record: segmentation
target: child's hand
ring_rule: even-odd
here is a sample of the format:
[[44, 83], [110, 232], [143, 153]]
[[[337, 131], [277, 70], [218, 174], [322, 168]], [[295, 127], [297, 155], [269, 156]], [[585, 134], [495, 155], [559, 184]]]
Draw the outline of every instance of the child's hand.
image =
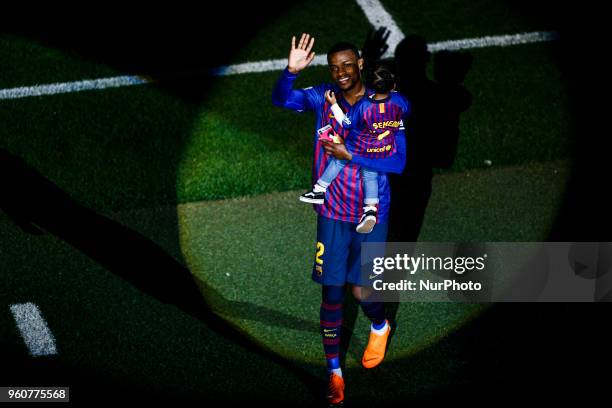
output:
[[332, 105], [337, 103], [334, 92], [330, 90], [327, 90], [325, 93], [325, 97], [328, 103], [332, 104]]

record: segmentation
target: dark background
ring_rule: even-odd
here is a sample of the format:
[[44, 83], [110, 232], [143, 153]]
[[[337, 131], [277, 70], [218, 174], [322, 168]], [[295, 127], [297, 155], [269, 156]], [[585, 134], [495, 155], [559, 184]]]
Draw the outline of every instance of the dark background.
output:
[[[611, 308], [604, 304], [498, 304], [451, 336], [462, 336], [470, 368], [468, 384], [423, 399], [449, 402], [484, 403], [494, 405], [506, 402], [521, 403], [586, 402], [597, 397], [605, 399], [611, 358], [612, 336], [608, 330]], [[283, 9], [295, 6], [295, 2], [240, 3], [218, 2], [202, 10], [194, 5], [163, 7], [153, 4], [136, 6], [108, 3], [91, 3], [61, 8], [54, 4], [41, 9], [34, 5], [4, 11], [4, 31], [26, 36], [127, 72], [142, 72], [152, 74], [199, 71], [221, 65], [256, 33], [259, 26], [281, 14]], [[606, 89], [609, 74], [605, 71], [604, 61], [608, 47], [603, 45], [603, 14], [587, 1], [560, 6], [557, 2], [514, 1], [509, 3], [527, 19], [550, 22], [561, 34], [556, 55], [567, 84], [570, 96], [572, 147], [575, 163], [566, 196], [551, 236], [550, 241], [612, 241], [609, 191], [611, 171], [608, 120], [609, 93]], [[101, 396], [98, 391], [105, 386], [111, 387], [129, 399], [173, 400], [176, 396], [160, 394], [154, 390], [133, 393], [134, 384], [121, 384], [75, 367], [60, 366], [56, 363], [32, 361], [26, 365], [19, 364], [14, 372], [24, 385], [43, 384], [50, 379], [70, 385], [75, 391], [72, 396], [74, 402], [105, 399], [116, 400], [117, 396]], [[6, 358], [4, 363], [8, 368], [12, 363]], [[492, 368], [492, 360], [501, 362]]]

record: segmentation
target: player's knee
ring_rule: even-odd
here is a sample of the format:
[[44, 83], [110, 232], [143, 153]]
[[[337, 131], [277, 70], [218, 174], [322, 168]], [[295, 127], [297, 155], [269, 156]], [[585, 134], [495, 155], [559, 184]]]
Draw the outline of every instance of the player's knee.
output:
[[367, 300], [372, 292], [372, 288], [360, 286], [356, 285], [352, 287], [352, 293], [355, 299], [360, 302], [364, 301], [368, 301]]
[[345, 288], [344, 286], [330, 286], [324, 285], [323, 288], [322, 299], [324, 303], [336, 305], [338, 304], [342, 304], [344, 300]]

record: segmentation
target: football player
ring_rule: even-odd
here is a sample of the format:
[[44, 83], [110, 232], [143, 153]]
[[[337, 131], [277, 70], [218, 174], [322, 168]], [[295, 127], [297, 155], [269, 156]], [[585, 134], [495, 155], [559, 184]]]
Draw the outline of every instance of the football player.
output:
[[[332, 404], [340, 404], [344, 398], [344, 383], [339, 357], [343, 301], [346, 287], [350, 286], [364, 313], [372, 322], [368, 344], [362, 358], [364, 368], [372, 368], [380, 364], [384, 358], [390, 327], [385, 315], [383, 302], [368, 301], [371, 285], [368, 277], [361, 274], [361, 244], [367, 242], [386, 242], [390, 195], [387, 172], [401, 173], [405, 165], [406, 149], [403, 129], [399, 129], [395, 136], [396, 153], [386, 158], [368, 158], [351, 152], [343, 143], [337, 144], [321, 140], [316, 130], [328, 125], [332, 126], [337, 136], [346, 137], [349, 132], [335, 121], [330, 103], [325, 100], [325, 91], [334, 91], [338, 105], [347, 113], [359, 100], [372, 94], [364, 85], [361, 74], [364, 62], [355, 46], [347, 42], [336, 43], [326, 55], [332, 82], [302, 89], [294, 89], [294, 83], [299, 73], [314, 60], [314, 38], [304, 33], [298, 41], [292, 38], [287, 67], [283, 71], [273, 91], [272, 100], [275, 105], [299, 112], [311, 111], [315, 114], [313, 182], [319, 179], [329, 160], [328, 154], [347, 162], [334, 181], [327, 189], [324, 204], [314, 206], [317, 213], [317, 238], [315, 258], [312, 270], [312, 279], [322, 285], [322, 300], [320, 310], [320, 324], [329, 377], [327, 400]], [[363, 214], [363, 191], [359, 166], [367, 167], [378, 172], [378, 212], [377, 223], [369, 234], [356, 233], [356, 227]]]

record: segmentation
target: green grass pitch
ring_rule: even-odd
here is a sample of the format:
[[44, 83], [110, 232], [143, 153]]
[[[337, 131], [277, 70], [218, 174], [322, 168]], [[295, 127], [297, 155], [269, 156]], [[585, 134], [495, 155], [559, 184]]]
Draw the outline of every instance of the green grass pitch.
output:
[[[0, 101], [0, 146], [21, 157], [82, 204], [143, 234], [190, 268], [194, 276], [210, 285], [202, 294], [214, 310], [252, 340], [286, 359], [314, 378], [323, 379], [324, 369], [318, 326], [319, 288], [309, 277], [315, 234], [315, 216], [310, 206], [299, 203], [296, 198], [310, 183], [314, 116], [284, 111], [271, 105], [270, 96], [278, 71], [216, 78], [203, 100], [185, 99], [159, 85]], [[164, 305], [138, 291], [56, 237], [25, 235], [0, 213], [0, 229], [3, 235], [1, 268], [7, 279], [0, 280], [0, 298], [5, 300], [0, 318], [0, 336], [5, 353], [27, 356], [8, 310], [8, 304], [30, 301], [39, 305], [55, 336], [60, 354], [53, 358], [69, 366], [170, 393], [265, 398], [273, 388], [279, 400], [301, 395], [305, 405], [318, 401], [294, 373], [235, 344], [169, 305]], [[567, 93], [549, 43], [508, 47], [471, 50], [475, 61], [465, 84], [474, 94], [474, 105], [462, 116], [459, 152], [454, 168], [437, 175], [421, 238], [430, 241], [544, 241], [556, 214], [569, 172], [568, 107]], [[357, 366], [366, 339], [367, 321], [360, 315], [347, 357], [347, 386], [355, 399], [421, 397], [455, 384], [466, 366], [460, 351], [462, 340], [452, 335], [484, 310], [480, 305], [444, 304], [401, 304], [399, 327], [386, 362], [376, 375], [386, 387], [365, 391], [374, 377]], [[405, 33], [418, 33], [433, 41], [552, 29], [522, 18], [502, 2], [386, 1], [382, 2]], [[235, 57], [234, 63], [286, 57], [291, 36], [307, 30], [317, 37], [316, 52], [321, 55], [338, 38], [361, 44], [369, 23], [355, 2], [332, 1], [324, 3], [306, 2], [264, 28]], [[16, 36], [0, 36], [1, 88], [122, 75], [114, 68]], [[328, 80], [326, 67], [313, 67], [300, 76], [298, 84], [302, 87]], [[332, 11], [339, 9], [364, 29], [356, 31], [337, 23]]]

